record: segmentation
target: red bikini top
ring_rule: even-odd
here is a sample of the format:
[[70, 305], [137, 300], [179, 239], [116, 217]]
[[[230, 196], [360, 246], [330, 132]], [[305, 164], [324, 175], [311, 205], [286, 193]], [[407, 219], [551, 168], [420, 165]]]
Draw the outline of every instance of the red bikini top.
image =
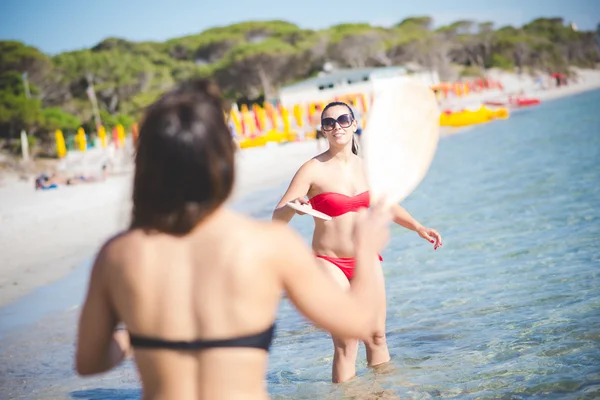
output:
[[314, 196], [309, 201], [313, 209], [319, 211], [332, 217], [336, 217], [349, 212], [355, 212], [362, 208], [368, 208], [370, 204], [370, 196], [368, 191], [353, 196], [349, 196], [334, 192], [325, 192]]

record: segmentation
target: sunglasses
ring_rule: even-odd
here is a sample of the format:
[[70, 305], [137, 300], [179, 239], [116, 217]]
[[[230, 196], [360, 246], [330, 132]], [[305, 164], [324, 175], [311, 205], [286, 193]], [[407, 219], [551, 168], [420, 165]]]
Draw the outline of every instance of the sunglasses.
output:
[[334, 129], [337, 122], [341, 128], [349, 128], [353, 121], [353, 117], [349, 114], [342, 114], [336, 119], [330, 117], [322, 119], [321, 123], [323, 131], [330, 131]]

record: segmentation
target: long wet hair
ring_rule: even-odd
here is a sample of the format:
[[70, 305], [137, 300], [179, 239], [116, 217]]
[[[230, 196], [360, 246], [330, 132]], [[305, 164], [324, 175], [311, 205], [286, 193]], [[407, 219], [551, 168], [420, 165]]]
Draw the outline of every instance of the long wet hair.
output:
[[[347, 104], [343, 102], [336, 101], [330, 103], [326, 105], [322, 111], [321, 116], [321, 120], [322, 120], [325, 113], [329, 108], [337, 106], [343, 106], [347, 108], [354, 122], [355, 118], [352, 108]], [[359, 149], [353, 133], [352, 140], [352, 153], [356, 155], [358, 155], [358, 153]]]
[[164, 95], [147, 109], [141, 125], [135, 163], [131, 228], [140, 228], [178, 235], [188, 233], [200, 222], [226, 201], [232, 191], [234, 180], [234, 148], [229, 129], [226, 123], [221, 98], [217, 87], [208, 80], [196, 80], [184, 84]]

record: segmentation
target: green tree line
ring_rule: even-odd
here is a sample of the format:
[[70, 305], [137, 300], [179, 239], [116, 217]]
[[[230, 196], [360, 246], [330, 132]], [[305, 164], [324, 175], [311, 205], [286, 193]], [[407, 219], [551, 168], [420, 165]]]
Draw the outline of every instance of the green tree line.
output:
[[322, 30], [307, 30], [285, 21], [251, 21], [206, 30], [199, 34], [177, 38], [163, 42], [134, 42], [117, 38], [108, 38], [91, 48], [50, 56], [33, 47], [14, 41], [0, 41], [0, 138], [15, 138], [22, 129], [40, 137], [59, 129], [74, 131], [81, 125], [93, 131], [94, 119], [91, 104], [86, 91], [90, 83], [94, 85], [101, 121], [109, 128], [120, 122], [128, 128], [139, 116], [142, 109], [179, 81], [195, 76], [212, 76], [218, 83], [229, 100], [249, 100], [261, 97], [274, 98], [280, 86], [313, 76], [322, 70], [324, 63], [331, 63], [339, 68], [349, 68], [399, 65], [411, 62], [439, 72], [442, 78], [453, 79], [457, 69], [483, 75], [486, 69], [495, 67], [520, 72], [536, 71], [568, 73], [570, 65], [593, 68], [600, 62], [599, 32], [574, 30], [560, 18], [539, 18], [521, 27], [506, 26], [495, 29], [492, 23], [464, 20], [434, 29], [431, 17], [411, 17], [387, 28], [361, 24], [341, 24]]

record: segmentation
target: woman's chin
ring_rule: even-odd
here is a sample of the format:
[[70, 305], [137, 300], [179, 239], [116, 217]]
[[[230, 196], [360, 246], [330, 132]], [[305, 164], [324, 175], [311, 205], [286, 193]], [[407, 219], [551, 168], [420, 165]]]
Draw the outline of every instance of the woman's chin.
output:
[[338, 146], [343, 146], [349, 143], [349, 141], [347, 137], [343, 136], [339, 137], [334, 137], [333, 139], [333, 143]]

